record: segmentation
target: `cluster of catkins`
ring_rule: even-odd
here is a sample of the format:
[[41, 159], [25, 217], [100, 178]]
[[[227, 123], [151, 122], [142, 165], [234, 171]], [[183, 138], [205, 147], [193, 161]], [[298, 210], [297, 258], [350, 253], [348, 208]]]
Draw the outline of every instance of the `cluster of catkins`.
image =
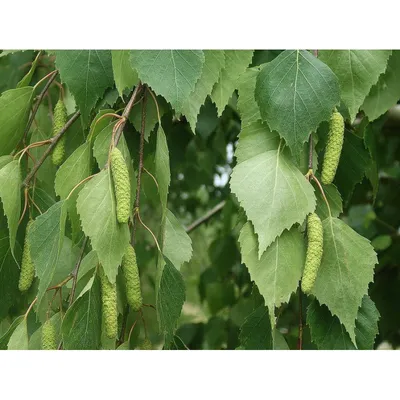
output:
[[[316, 279], [319, 267], [321, 263], [323, 251], [323, 229], [321, 220], [315, 212], [307, 216], [307, 228], [308, 244], [306, 256], [305, 266], [302, 279], [301, 288], [304, 293], [310, 294]], [[341, 114], [335, 109], [331, 117], [330, 122], [329, 133], [325, 153], [322, 170], [321, 180], [323, 184], [331, 184], [335, 176], [339, 161], [344, 139], [344, 120]]]
[[[123, 224], [128, 222], [130, 212], [131, 192], [129, 174], [125, 160], [120, 150], [114, 147], [110, 155], [110, 164], [113, 180], [117, 207], [116, 214], [117, 222]], [[102, 308], [103, 324], [107, 338], [116, 338], [118, 326], [117, 297], [116, 283], [110, 283], [101, 265], [99, 265], [98, 271], [101, 284]], [[142, 297], [139, 273], [134, 247], [129, 244], [123, 257], [121, 266], [125, 280], [127, 301], [132, 310], [139, 311], [142, 306]], [[24, 293], [31, 287], [35, 274], [35, 269], [32, 261], [28, 236], [33, 220], [30, 220], [27, 225], [23, 251], [19, 283], [19, 290]], [[48, 350], [57, 349], [55, 327], [48, 319], [42, 327], [42, 348]], [[67, 112], [61, 97], [54, 108], [53, 136], [57, 135], [67, 122]], [[56, 166], [60, 166], [64, 160], [65, 154], [65, 136], [62, 136], [55, 147], [52, 154], [52, 161]], [[143, 348], [151, 348], [147, 342]]]

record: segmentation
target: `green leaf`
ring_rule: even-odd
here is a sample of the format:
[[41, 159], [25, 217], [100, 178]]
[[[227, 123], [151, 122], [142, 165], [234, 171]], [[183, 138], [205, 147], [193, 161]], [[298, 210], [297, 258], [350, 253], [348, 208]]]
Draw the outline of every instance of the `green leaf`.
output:
[[33, 87], [22, 87], [24, 88], [13, 89], [3, 92], [0, 98], [0, 156], [11, 153], [23, 136], [28, 119], [33, 97]]
[[363, 140], [352, 133], [346, 131], [345, 133], [344, 142], [340, 159], [334, 182], [337, 186], [342, 196], [344, 203], [347, 204], [351, 197], [355, 186], [357, 183], [361, 182], [370, 164], [371, 160], [368, 150], [364, 146]]
[[387, 68], [384, 74], [380, 75], [378, 82], [372, 87], [362, 106], [361, 107], [368, 117], [369, 121], [373, 121], [386, 112], [390, 108], [396, 104], [400, 97], [400, 50], [393, 50], [391, 55], [388, 61]]
[[255, 121], [243, 127], [239, 135], [239, 141], [235, 153], [238, 164], [260, 154], [272, 150], [276, 150], [279, 146], [280, 138], [277, 132], [271, 132], [266, 124], [259, 121]]
[[[337, 217], [343, 212], [341, 196], [335, 185], [331, 184], [329, 185], [322, 185], [324, 191], [330, 207], [332, 217]], [[315, 211], [322, 220], [329, 217], [329, 212], [320, 190], [317, 188], [315, 192], [317, 200], [316, 210]]]
[[267, 122], [271, 130], [275, 130], [283, 137], [290, 148], [294, 157], [298, 159], [305, 141], [307, 141], [311, 132], [315, 131], [320, 123], [329, 119], [333, 109], [339, 102], [339, 85], [336, 77], [326, 65], [306, 51], [298, 51], [288, 50], [283, 52], [261, 70], [257, 78], [255, 97], [259, 106], [262, 118]]
[[239, 337], [240, 343], [243, 349], [248, 350], [269, 350], [273, 349], [273, 343], [271, 331], [271, 326], [267, 308], [263, 305], [257, 308], [246, 318], [244, 323], [241, 327]]
[[0, 337], [0, 350], [7, 350], [8, 343], [12, 334], [19, 325], [23, 319], [25, 317], [23, 316], [18, 316], [12, 323], [4, 334], [4, 335]]
[[[6, 224], [5, 218], [2, 214], [1, 208], [0, 210], [0, 291], [1, 295], [0, 308], [0, 320], [7, 315], [10, 307], [15, 304], [15, 300], [19, 295], [18, 285], [19, 277], [19, 267], [12, 254], [10, 247], [9, 233]], [[20, 253], [20, 247], [17, 242], [15, 249], [17, 254]], [[15, 258], [20, 259], [20, 256]]]
[[248, 269], [252, 280], [254, 281], [265, 301], [265, 305], [270, 309], [271, 321], [275, 321], [275, 307], [279, 307], [283, 303], [288, 302], [292, 293], [296, 291], [302, 274], [305, 260], [306, 247], [303, 235], [297, 228], [286, 230], [272, 243], [262, 255], [260, 259], [258, 257], [258, 245], [257, 238], [249, 221], [243, 227], [240, 233], [239, 240], [242, 257], [242, 261]]
[[183, 304], [185, 300], [185, 286], [183, 278], [181, 274], [167, 258], [165, 258], [164, 265], [158, 270], [158, 283], [156, 293], [156, 301], [157, 315], [160, 328], [160, 331], [166, 335], [166, 343], [169, 343], [172, 339], [178, 320], [180, 316]]
[[167, 210], [166, 216], [163, 246], [163, 253], [179, 271], [183, 263], [190, 261], [192, 254], [192, 241], [182, 225], [170, 210]]
[[[49, 108], [41, 104], [35, 117], [36, 124], [34, 125], [30, 139], [30, 144], [48, 139], [52, 136], [52, 124], [49, 112]], [[52, 161], [52, 157], [47, 157], [44, 161], [42, 165], [38, 170], [35, 177], [40, 180], [46, 190], [47, 194], [51, 195], [55, 194], [54, 189], [54, 181], [57, 168]], [[35, 147], [30, 149], [30, 154], [37, 160], [41, 158], [46, 148], [45, 146]]]
[[55, 52], [56, 56], [56, 66], [59, 70], [62, 82], [68, 86], [82, 114], [83, 120], [87, 123], [91, 112], [99, 98], [101, 98], [107, 88], [112, 86], [114, 82], [112, 65], [111, 50], [59, 50]]
[[139, 77], [141, 81], [148, 84], [157, 94], [161, 94], [172, 106], [176, 111], [180, 111], [189, 98], [190, 93], [194, 91], [196, 83], [200, 77], [205, 59], [203, 51], [199, 50], [132, 50], [130, 59], [133, 68], [137, 70]]
[[67, 350], [95, 350], [100, 348], [101, 332], [101, 300], [100, 285], [98, 277], [95, 274], [91, 279], [86, 287], [84, 292], [72, 305], [66, 312], [62, 325], [62, 332], [64, 347]]
[[332, 314], [337, 316], [348, 332], [354, 344], [355, 342], [355, 320], [364, 295], [367, 294], [369, 283], [373, 280], [374, 266], [378, 263], [375, 251], [368, 240], [357, 233], [342, 221], [336, 218], [328, 218], [323, 221], [324, 244], [322, 260], [312, 292], [321, 304], [326, 304]]
[[129, 242], [129, 230], [127, 224], [118, 224], [116, 216], [116, 204], [112, 180], [109, 169], [107, 168], [99, 173], [89, 181], [85, 185], [78, 195], [77, 204], [77, 209], [81, 219], [83, 231], [91, 240], [92, 247], [97, 253], [99, 259], [110, 282], [115, 282], [118, 269]]
[[49, 286], [53, 286], [63, 281], [74, 269], [77, 260], [79, 256], [79, 250], [78, 246], [74, 246], [72, 240], [66, 236], [64, 236], [63, 242], [59, 258], [57, 262], [52, 280]]
[[183, 105], [182, 112], [186, 117], [191, 127], [193, 132], [195, 132], [198, 114], [200, 113], [200, 108], [205, 102], [207, 96], [211, 94], [214, 85], [219, 79], [221, 72], [225, 65], [225, 58], [223, 50], [204, 50], [205, 60], [201, 75], [195, 86], [195, 90], [191, 93], [187, 102]]
[[[355, 350], [356, 348], [352, 342], [348, 333], [335, 315], [333, 317], [325, 305], [321, 305], [314, 299], [307, 308], [307, 323], [310, 328], [312, 341], [316, 344], [319, 350]], [[378, 333], [378, 327], [379, 313], [370, 297], [366, 295], [363, 297], [362, 304], [358, 311], [355, 331], [357, 347], [360, 350], [372, 350], [374, 344], [375, 338]]]
[[252, 59], [253, 51], [249, 50], [225, 50], [225, 66], [221, 73], [217, 84], [215, 84], [211, 94], [211, 99], [216, 104], [218, 111], [218, 116], [221, 116], [233, 93], [238, 87], [238, 80], [241, 74], [245, 72]]
[[242, 128], [261, 120], [261, 116], [259, 108], [255, 98], [255, 94], [256, 82], [258, 75], [262, 66], [256, 67], [247, 69], [245, 73], [240, 76], [238, 82], [238, 89], [239, 97], [237, 106], [241, 116]]
[[24, 87], [30, 84], [33, 74], [35, 73], [38, 62], [41, 55], [41, 51], [40, 53], [39, 51], [34, 61], [32, 62], [31, 67], [27, 74], [22, 78], [20, 82], [18, 82], [17, 87], [18, 88]]
[[129, 59], [130, 55], [130, 50], [111, 50], [112, 58], [112, 64], [114, 76], [115, 83], [119, 93], [122, 98], [124, 89], [128, 88], [131, 89], [138, 83], [139, 79], [136, 71], [132, 67]]
[[8, 343], [8, 350], [28, 350], [28, 341], [29, 339], [28, 336], [27, 321], [24, 317], [16, 328], [12, 334]]
[[90, 127], [89, 133], [87, 137], [87, 141], [89, 141], [92, 143], [99, 133], [104, 129], [110, 125], [116, 124], [115, 123], [115, 117], [111, 116], [106, 117], [102, 118], [105, 114], [114, 113], [116, 112], [112, 109], [103, 109], [98, 112], [92, 121]]
[[0, 156], [0, 170], [5, 166], [8, 164], [13, 161], [13, 156], [9, 155], [3, 155], [5, 156]]
[[7, 218], [9, 230], [10, 247], [13, 255], [18, 227], [18, 223], [21, 211], [21, 175], [20, 166], [18, 160], [14, 160], [0, 169], [0, 198], [2, 201], [5, 214]]
[[378, 81], [379, 75], [385, 71], [391, 50], [327, 50], [319, 52], [319, 58], [330, 67], [339, 79], [342, 100], [349, 110], [350, 117], [350, 121], [354, 120], [360, 106], [362, 105], [372, 86]]
[[158, 186], [162, 208], [163, 210], [163, 215], [165, 214], [167, 206], [167, 202], [169, 187], [171, 179], [170, 168], [170, 164], [168, 146], [165, 134], [161, 124], [158, 129], [157, 135], [157, 139], [155, 157], [155, 173], [158, 184]]
[[30, 228], [28, 234], [28, 239], [30, 246], [30, 252], [35, 268], [35, 272], [40, 281], [37, 295], [39, 304], [51, 282], [58, 262], [63, 244], [67, 211], [67, 202], [63, 200], [56, 203], [44, 213], [36, 218]]
[[314, 211], [316, 202], [313, 188], [301, 173], [283, 153], [281, 149], [264, 152], [237, 165], [233, 170], [230, 181], [231, 191], [235, 193], [249, 220], [253, 223], [254, 229], [258, 237], [259, 245], [258, 253], [259, 259], [267, 248], [285, 229], [289, 229], [294, 223], [302, 223], [308, 214]]
[[76, 201], [79, 193], [83, 186], [74, 187], [91, 174], [91, 152], [90, 143], [86, 142], [76, 149], [71, 156], [67, 158], [57, 171], [55, 181], [55, 190], [61, 199], [66, 199], [73, 188], [74, 190], [67, 204], [69, 216], [71, 223], [74, 238], [77, 237], [81, 229], [76, 207]]

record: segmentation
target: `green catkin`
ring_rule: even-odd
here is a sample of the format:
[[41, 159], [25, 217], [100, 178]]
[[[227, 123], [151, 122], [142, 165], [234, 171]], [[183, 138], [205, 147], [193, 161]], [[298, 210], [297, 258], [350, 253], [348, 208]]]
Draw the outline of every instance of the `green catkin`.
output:
[[26, 230], [23, 251], [22, 260], [20, 273], [19, 284], [19, 291], [23, 292], [27, 291], [31, 286], [34, 278], [35, 272], [34, 264], [33, 264], [30, 252], [30, 246], [28, 240], [28, 233], [31, 226], [34, 220], [30, 220], [27, 225]]
[[54, 326], [50, 320], [47, 320], [44, 324], [42, 328], [41, 341], [41, 346], [43, 350], [57, 350], [56, 333], [55, 327]]
[[323, 248], [323, 229], [321, 219], [314, 213], [308, 215], [307, 224], [307, 228], [308, 244], [304, 271], [301, 284], [302, 290], [305, 294], [310, 294], [311, 291], [316, 279], [318, 270], [321, 263]]
[[153, 349], [152, 342], [147, 338], [146, 338], [139, 344], [138, 349], [141, 350], [151, 350]]
[[331, 117], [330, 122], [329, 130], [328, 139], [325, 152], [322, 171], [321, 180], [323, 184], [331, 184], [335, 176], [337, 168], [339, 163], [340, 155], [342, 150], [344, 137], [344, 120], [341, 114], [335, 109]]
[[[67, 121], [67, 113], [66, 108], [63, 101], [60, 99], [57, 103], [54, 110], [53, 135], [54, 137], [63, 127]], [[59, 166], [61, 165], [64, 159], [65, 153], [65, 135], [63, 135], [56, 145], [53, 151], [52, 156], [52, 160], [54, 165]]]
[[124, 275], [126, 287], [126, 294], [128, 303], [133, 311], [139, 311], [142, 306], [142, 296], [140, 284], [140, 278], [137, 263], [135, 251], [132, 245], [128, 245], [128, 247], [123, 258], [122, 263], [122, 270]]
[[117, 301], [117, 297], [116, 284], [111, 284], [104, 272], [102, 267], [100, 265], [99, 272], [101, 286], [102, 308], [102, 313], [103, 321], [105, 329], [106, 336], [111, 339], [115, 338], [117, 335], [118, 324]]
[[129, 174], [128, 169], [123, 156], [121, 152], [118, 148], [114, 148], [111, 153], [111, 168], [114, 184], [117, 207], [117, 219], [119, 223], [127, 223], [129, 218], [130, 208], [130, 198], [131, 194], [130, 185]]

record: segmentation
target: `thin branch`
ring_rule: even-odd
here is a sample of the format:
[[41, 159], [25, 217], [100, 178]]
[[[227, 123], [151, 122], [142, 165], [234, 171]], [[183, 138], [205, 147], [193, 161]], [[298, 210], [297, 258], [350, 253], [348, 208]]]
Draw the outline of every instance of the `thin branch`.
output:
[[136, 198], [135, 199], [134, 210], [137, 210], [133, 217], [133, 222], [131, 238], [131, 244], [134, 245], [135, 243], [135, 239], [137, 223], [137, 218], [135, 218], [136, 212], [139, 216], [140, 197], [141, 189], [141, 177], [144, 167], [143, 168], [144, 160], [144, 141], [146, 121], [146, 115], [147, 93], [148, 89], [145, 87], [142, 104], [141, 132], [140, 133], [139, 158], [139, 162], [137, 178]]
[[76, 289], [78, 272], [83, 258], [86, 246], [88, 242], [88, 237], [86, 236], [83, 243], [77, 262], [75, 267], [71, 275], [73, 280], [69, 302], [69, 307], [70, 307], [74, 299], [74, 297]]
[[116, 132], [114, 143], [115, 146], [117, 146], [130, 113], [133, 106], [138, 95], [142, 88], [142, 84], [139, 82], [132, 94], [132, 95], [129, 101], [122, 114], [123, 121], [119, 126]]
[[223, 200], [214, 207], [213, 209], [209, 210], [209, 211], [186, 228], [186, 233], [189, 233], [205, 222], [207, 221], [217, 213], [222, 210], [222, 209], [225, 205], [227, 201]]
[[23, 137], [25, 139], [30, 129], [35, 117], [39, 107], [47, 91], [52, 83], [55, 79], [58, 73], [58, 69], [57, 71], [56, 69], [50, 77], [45, 86], [38, 97], [37, 102], [36, 102], [31, 114], [30, 118], [25, 129]]
[[78, 110], [55, 136], [50, 139], [50, 144], [48, 148], [44, 152], [42, 156], [36, 163], [30, 172], [22, 183], [22, 186], [27, 187], [32, 179], [35, 175], [37, 171], [52, 151], [64, 134], [70, 127], [79, 117], [81, 114]]
[[311, 132], [309, 139], [309, 154], [308, 169], [312, 171], [313, 169], [313, 141], [312, 134]]
[[303, 336], [303, 321], [302, 302], [302, 294], [301, 285], [299, 288], [299, 323], [298, 342], [298, 350], [302, 350]]

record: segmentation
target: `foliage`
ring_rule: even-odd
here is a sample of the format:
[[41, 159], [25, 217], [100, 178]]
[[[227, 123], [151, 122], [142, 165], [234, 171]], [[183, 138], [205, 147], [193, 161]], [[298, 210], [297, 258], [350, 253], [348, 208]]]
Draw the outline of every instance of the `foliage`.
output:
[[[244, 349], [373, 349], [386, 340], [395, 348], [400, 345], [399, 293], [400, 159], [400, 51], [328, 50], [256, 50], [44, 50], [1, 52], [0, 61], [0, 349]], [[333, 127], [339, 144], [332, 147]], [[52, 163], [61, 145], [62, 157]], [[28, 272], [27, 284], [17, 287]]]

